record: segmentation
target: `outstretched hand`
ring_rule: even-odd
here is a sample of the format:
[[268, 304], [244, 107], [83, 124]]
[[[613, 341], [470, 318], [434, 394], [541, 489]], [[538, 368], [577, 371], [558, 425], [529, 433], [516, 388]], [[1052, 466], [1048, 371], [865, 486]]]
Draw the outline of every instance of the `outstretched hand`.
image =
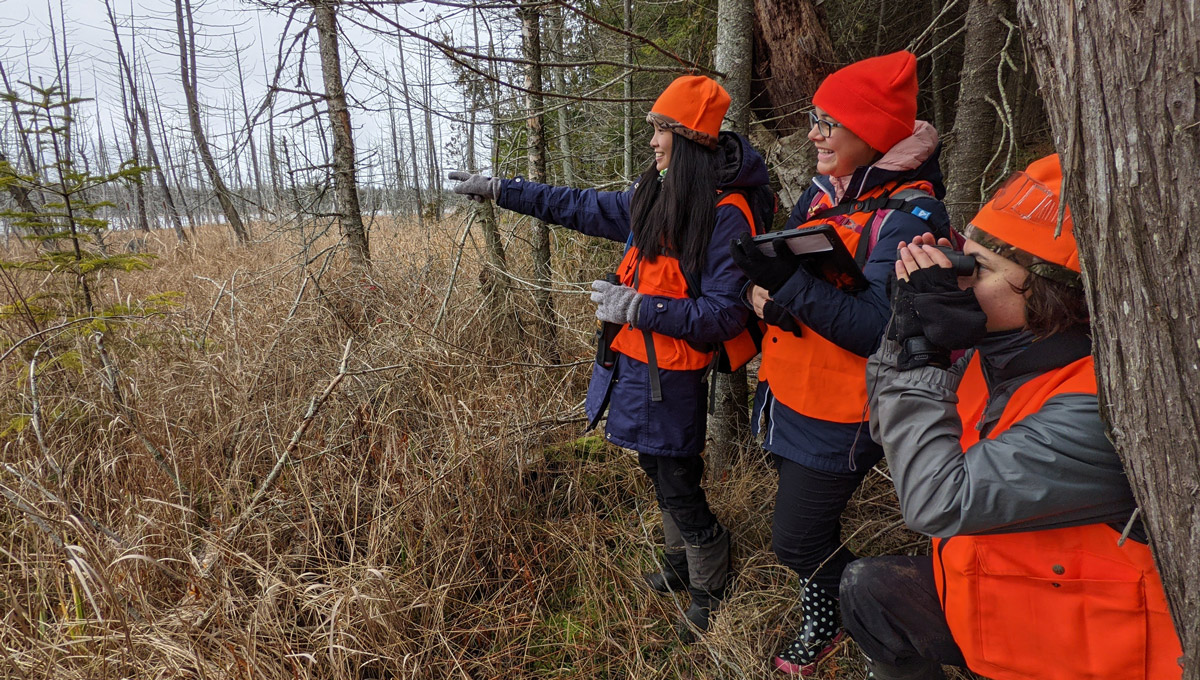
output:
[[452, 191], [457, 194], [465, 195], [471, 200], [482, 203], [487, 200], [495, 200], [499, 198], [500, 184], [500, 179], [479, 174], [474, 174], [462, 171], [453, 171], [448, 174], [448, 179], [460, 182], [453, 187]]

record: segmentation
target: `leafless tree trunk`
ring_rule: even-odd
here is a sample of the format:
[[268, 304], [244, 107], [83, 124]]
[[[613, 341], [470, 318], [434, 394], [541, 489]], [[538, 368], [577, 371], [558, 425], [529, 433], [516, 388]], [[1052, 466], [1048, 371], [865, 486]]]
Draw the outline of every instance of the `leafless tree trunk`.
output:
[[397, 37], [401, 83], [405, 101], [407, 123], [413, 170], [413, 187], [415, 196], [418, 220], [418, 228], [423, 234], [425, 230], [424, 219], [424, 207], [422, 196], [420, 173], [417, 159], [415, 133], [412, 118], [412, 99], [408, 84], [404, 57], [405, 49], [403, 38], [399, 33]]
[[228, 189], [219, 173], [210, 149], [201, 119], [197, 91], [197, 73], [195, 61], [194, 27], [190, 0], [175, 0], [177, 31], [180, 53], [181, 78], [187, 102], [189, 120], [197, 150], [213, 187], [214, 192], [225, 216], [239, 242], [244, 243], [248, 242], [250, 237], [234, 205]]
[[342, 79], [335, 11], [336, 0], [315, 0], [312, 2], [319, 42], [327, 105], [327, 112], [333, 139], [333, 164], [339, 217], [343, 235], [349, 245], [350, 261], [356, 266], [365, 266], [370, 264], [369, 247], [362, 218], [355, 172], [355, 155], [351, 123]]
[[729, 128], [743, 135], [748, 134], [750, 111], [750, 93], [754, 42], [754, 0], [719, 0], [717, 12], [717, 34], [713, 68], [725, 74], [721, 82], [731, 98], [731, 105], [725, 119]]
[[235, 31], [234, 36], [234, 48], [240, 95], [240, 100], [248, 146], [250, 153], [250, 169], [252, 173], [257, 205], [257, 210], [262, 211], [264, 202], [262, 190], [263, 184], [260, 166], [260, 161], [257, 150], [255, 140], [254, 122], [250, 115], [245, 86], [245, 77], [243, 73], [241, 58], [241, 52], [238, 46]]
[[[125, 81], [118, 73], [118, 79], [121, 83], [122, 112], [128, 129], [128, 133], [131, 146], [131, 159], [135, 165], [141, 165], [138, 141], [139, 132], [135, 114], [131, 109], [127, 97]], [[149, 232], [150, 230], [146, 208], [144, 183], [138, 181], [134, 187], [135, 201], [135, 208], [138, 227], [145, 232]], [[100, 159], [105, 158], [105, 153], [99, 152]]]
[[[541, 39], [540, 34], [540, 5], [533, 0], [523, 0], [518, 12], [521, 19], [524, 55], [529, 64], [526, 68], [525, 86], [527, 91], [528, 171], [529, 179], [536, 182], [546, 182], [546, 144], [544, 134], [544, 107], [542, 93]], [[540, 220], [531, 219], [533, 234], [533, 278], [536, 288], [534, 295], [544, 347], [550, 356], [557, 357], [553, 299], [550, 289], [551, 279], [551, 254], [549, 226]]]
[[[714, 57], [714, 67], [725, 74], [721, 82], [732, 99], [726, 118], [727, 127], [743, 135], [748, 134], [750, 111], [750, 98], [754, 17], [754, 0], [718, 0], [717, 41]], [[713, 417], [709, 420], [707, 456], [711, 474], [722, 475], [743, 447], [751, 443], [747, 371], [743, 368], [731, 374], [714, 373], [710, 378], [715, 381], [716, 402]]]
[[975, 214], [985, 198], [981, 184], [997, 149], [993, 141], [998, 120], [997, 109], [1002, 99], [1000, 81], [1001, 55], [1011, 35], [1002, 20], [1010, 7], [1010, 0], [971, 0], [966, 17], [967, 24], [957, 110], [947, 150], [947, 192], [945, 200], [953, 225], [961, 227]]
[[[559, 149], [562, 159], [562, 183], [569, 186], [575, 185], [575, 172], [571, 141], [570, 110], [563, 100], [558, 107], [558, 135]], [[547, 8], [547, 15], [551, 37], [552, 59], [558, 62], [566, 61], [564, 54], [565, 33], [562, 9], [559, 5], [552, 5]], [[554, 83], [554, 89], [557, 94], [566, 94], [567, 90], [564, 67], [552, 68], [552, 76]]]
[[[632, 131], [633, 111], [632, 107], [633, 89], [633, 73], [631, 69], [623, 78], [623, 96], [625, 100], [622, 108], [623, 112], [623, 163], [624, 179], [631, 183], [635, 176]], [[633, 5], [632, 0], [623, 0], [623, 27], [626, 33], [624, 41], [625, 47], [625, 52], [624, 56], [626, 64], [633, 64], [634, 56], [634, 48], [632, 35], [633, 29]]]
[[1200, 369], [1200, 315], [1195, 302], [1200, 298], [1200, 250], [1191, 232], [1200, 214], [1200, 107], [1195, 90], [1200, 66], [1199, 26], [1192, 1], [1150, 0], [1130, 5], [1020, 1], [1018, 5], [1026, 41], [1032, 55], [1064, 168], [1067, 201], [1072, 209], [1085, 283], [1091, 307], [1101, 407], [1143, 513], [1184, 651], [1184, 679], [1200, 678], [1200, 522]]

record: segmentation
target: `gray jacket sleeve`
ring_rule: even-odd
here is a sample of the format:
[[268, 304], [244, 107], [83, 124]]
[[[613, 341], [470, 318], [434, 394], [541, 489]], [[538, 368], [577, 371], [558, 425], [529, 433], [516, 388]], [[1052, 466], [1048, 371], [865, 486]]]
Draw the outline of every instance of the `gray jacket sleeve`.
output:
[[911, 529], [934, 537], [1047, 529], [1086, 524], [1127, 521], [1136, 506], [1120, 461], [1105, 433], [1094, 394], [1062, 394], [1048, 400], [1039, 411], [1024, 418], [994, 438], [982, 440], [964, 452], [959, 441], [964, 425], [958, 415], [956, 390], [966, 363], [966, 357], [949, 370], [927, 367], [902, 372], [895, 368], [898, 345], [887, 339], [868, 361], [867, 381], [870, 391], [871, 435], [882, 444], [895, 483], [905, 521]]

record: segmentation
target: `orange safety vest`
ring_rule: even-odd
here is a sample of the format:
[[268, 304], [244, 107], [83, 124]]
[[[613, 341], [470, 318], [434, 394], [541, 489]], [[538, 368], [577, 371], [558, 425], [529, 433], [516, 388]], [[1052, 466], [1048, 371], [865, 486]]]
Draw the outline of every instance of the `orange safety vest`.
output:
[[[858, 423], [868, 419], [865, 376], [867, 359], [842, 348], [801, 323], [801, 336], [768, 325], [762, 345], [762, 358], [758, 378], [768, 383], [775, 398], [789, 408], [803, 415], [825, 421], [844, 423]], [[856, 253], [862, 234], [872, 234], [885, 217], [876, 211], [865, 211], [811, 219], [800, 226], [805, 227], [827, 224], [833, 225], [849, 252]], [[923, 180], [894, 185], [889, 182], [861, 195], [857, 200], [864, 201], [912, 188], [934, 196], [933, 184]], [[808, 209], [809, 217], [834, 206], [833, 199], [823, 191]]]
[[[713, 361], [714, 353], [687, 341], [653, 332], [646, 332], [625, 324], [615, 336], [611, 345], [614, 350], [645, 363], [651, 363], [647, 350], [647, 343], [652, 340], [656, 367], [671, 370], [694, 370], [707, 367]], [[678, 259], [663, 254], [652, 260], [643, 260], [636, 247], [630, 246], [617, 270], [618, 277], [623, 285], [634, 287], [639, 293], [679, 299], [689, 297], [689, 284]], [[749, 330], [744, 330], [738, 336], [724, 343], [727, 356], [734, 368], [742, 366], [759, 352]], [[744, 196], [736, 193], [727, 193], [718, 200], [717, 206], [734, 205], [744, 214], [752, 234], [756, 231], [750, 208]]]
[[[1165, 680], [1181, 677], [1181, 646], [1169, 613], [1161, 581], [1148, 546], [1129, 539], [1118, 546], [1119, 532], [1104, 523], [1065, 528], [991, 535], [966, 535], [933, 540], [935, 582], [949, 626], [971, 670], [995, 680]], [[1070, 393], [1096, 394], [1093, 359], [1089, 356], [1030, 380], [1015, 391], [988, 437], [995, 437], [1026, 416], [1037, 412], [1051, 396]], [[976, 352], [958, 389], [963, 427], [962, 445], [967, 454], [980, 437], [975, 426], [983, 415], [988, 393]]]

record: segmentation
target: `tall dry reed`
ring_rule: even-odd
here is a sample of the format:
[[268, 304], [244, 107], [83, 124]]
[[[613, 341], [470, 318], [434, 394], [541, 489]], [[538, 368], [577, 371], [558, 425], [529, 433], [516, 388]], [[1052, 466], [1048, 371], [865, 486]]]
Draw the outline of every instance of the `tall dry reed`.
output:
[[[670, 625], [687, 601], [648, 595], [638, 575], [653, 567], [659, 516], [634, 455], [583, 435], [582, 398], [590, 370], [592, 314], [583, 285], [613, 263], [620, 250], [556, 235], [557, 260], [569, 281], [556, 284], [561, 365], [549, 365], [522, 331], [533, 321], [518, 230], [511, 232], [507, 304], [497, 312], [480, 292], [480, 260], [471, 240], [457, 269], [453, 220], [432, 235], [380, 221], [373, 226], [374, 267], [369, 274], [350, 273], [330, 237], [301, 242], [282, 229], [270, 241], [234, 248], [220, 229], [201, 230], [194, 245], [179, 247], [153, 236], [156, 267], [97, 282], [106, 301], [129, 300], [129, 319], [81, 333], [75, 328], [47, 332], [19, 314], [4, 317], [0, 397], [5, 413], [0, 491], [2, 599], [0, 678], [770, 678], [768, 657], [799, 625], [797, 579], [776, 562], [768, 547], [775, 478], [759, 454], [748, 454], [707, 488], [715, 509], [734, 534], [737, 581], [705, 641], [682, 647]], [[850, 547], [865, 553], [921, 550], [925, 542], [901, 529], [887, 478], [874, 471], [847, 514]], [[13, 271], [4, 285], [6, 306], [56, 285], [42, 274]], [[828, 678], [863, 677], [849, 646], [822, 668]], [[174, 303], [153, 309], [135, 304], [166, 293]]]

